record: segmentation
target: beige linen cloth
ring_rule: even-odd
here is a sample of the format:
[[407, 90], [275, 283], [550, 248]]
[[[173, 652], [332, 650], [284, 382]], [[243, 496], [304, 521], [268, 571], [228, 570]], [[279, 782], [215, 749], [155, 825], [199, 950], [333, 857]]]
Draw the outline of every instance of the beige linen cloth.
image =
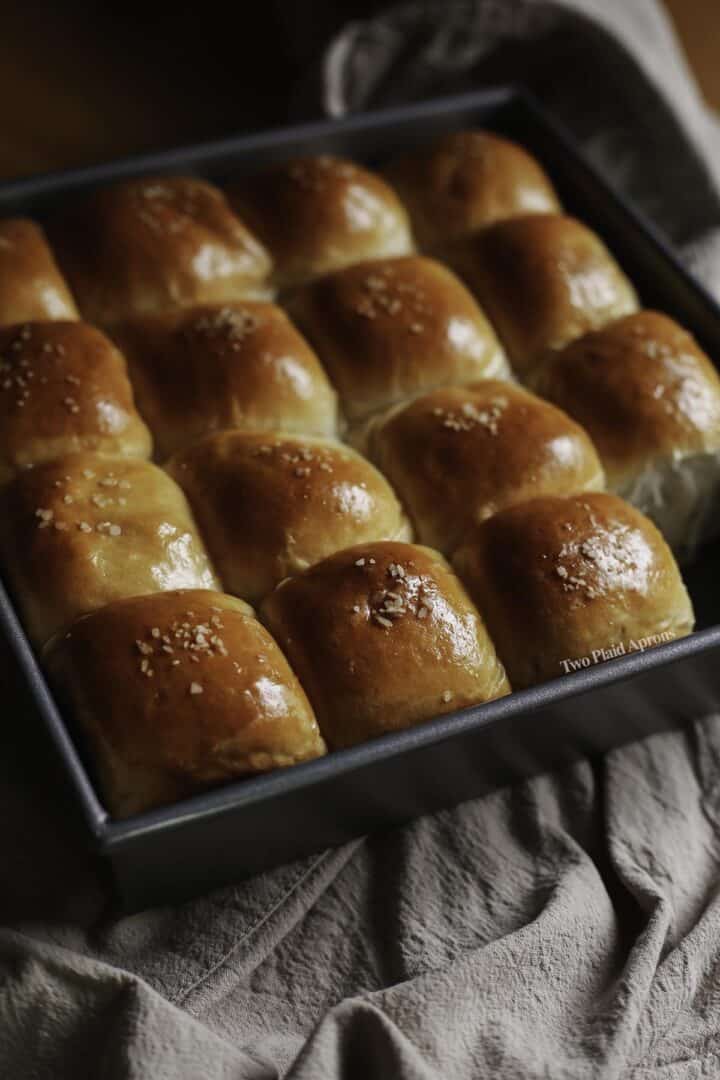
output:
[[[116, 920], [73, 838], [67, 801], [60, 790], [43, 740], [6, 687], [0, 707], [0, 1077], [10, 1080], [403, 1080], [540, 1080], [689, 1080], [720, 1075], [720, 720], [704, 716], [682, 733], [659, 736], [450, 811], [284, 868], [189, 903]], [[533, 0], [478, 3], [411, 4], [346, 30], [327, 52], [321, 79], [326, 110], [334, 113], [516, 78], [528, 82], [572, 129], [599, 165], [668, 232], [710, 284], [719, 289], [720, 141], [678, 52], [666, 19], [652, 0], [579, 0], [572, 6]]]

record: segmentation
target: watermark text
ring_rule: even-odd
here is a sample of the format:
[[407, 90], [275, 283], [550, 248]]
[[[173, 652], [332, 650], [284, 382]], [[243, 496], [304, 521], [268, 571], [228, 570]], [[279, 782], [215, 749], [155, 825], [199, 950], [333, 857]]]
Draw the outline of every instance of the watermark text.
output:
[[588, 668], [596, 664], [600, 663], [636, 652], [643, 652], [647, 649], [669, 641], [673, 639], [673, 634], [668, 630], [661, 633], [617, 643], [604, 648], [593, 649], [590, 654], [575, 658], [560, 659], [560, 666], [565, 674]]

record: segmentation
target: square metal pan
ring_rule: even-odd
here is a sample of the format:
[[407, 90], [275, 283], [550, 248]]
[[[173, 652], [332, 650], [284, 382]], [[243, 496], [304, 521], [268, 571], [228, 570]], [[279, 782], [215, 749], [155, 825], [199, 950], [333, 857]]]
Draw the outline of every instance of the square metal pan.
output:
[[[595, 666], [485, 705], [465, 709], [306, 764], [230, 784], [183, 802], [120, 822], [110, 821], [94, 790], [91, 770], [61, 717], [8, 596], [0, 583], [0, 621], [77, 804], [86, 841], [110, 868], [120, 906], [126, 911], [181, 899], [352, 838], [482, 794], [509, 782], [680, 724], [716, 708], [720, 697], [720, 576], [716, 571], [720, 542], [708, 546], [684, 574], [696, 608], [699, 629], [691, 637]], [[220, 180], [234, 172], [304, 153], [336, 152], [373, 164], [430, 136], [461, 127], [487, 127], [518, 140], [540, 159], [550, 174], [565, 206], [599, 232], [634, 282], [645, 305], [665, 310], [692, 331], [712, 358], [720, 358], [720, 308], [689, 275], [655, 229], [605, 184], [568, 138], [529, 95], [516, 88], [500, 88], [345, 119], [221, 141], [100, 166], [0, 185], [0, 214], [30, 214], [42, 218], [46, 210], [85, 189], [134, 175], [188, 173]]]

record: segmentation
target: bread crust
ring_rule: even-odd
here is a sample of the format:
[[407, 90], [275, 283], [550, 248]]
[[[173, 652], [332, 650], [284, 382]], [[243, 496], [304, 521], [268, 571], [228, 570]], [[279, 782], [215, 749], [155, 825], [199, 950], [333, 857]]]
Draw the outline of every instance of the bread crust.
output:
[[182, 491], [164, 471], [145, 461], [79, 452], [22, 472], [0, 492], [0, 559], [31, 639], [39, 646], [76, 617], [120, 598], [178, 588], [219, 588], [219, 583]]
[[440, 389], [392, 410], [372, 424], [367, 441], [369, 455], [394, 486], [411, 516], [418, 539], [450, 556], [472, 525], [511, 505], [544, 493], [561, 495], [604, 489], [604, 473], [596, 451], [587, 433], [564, 412], [512, 383], [485, 380], [465, 386]]
[[383, 171], [409, 210], [414, 235], [421, 250], [439, 252], [450, 240], [502, 220], [530, 213], [560, 212], [561, 206], [551, 182], [537, 160], [518, 144], [488, 131], [466, 130], [446, 134], [430, 143], [395, 159]]
[[153, 432], [160, 461], [200, 438], [222, 429], [299, 432], [333, 437], [338, 431], [337, 397], [316, 354], [280, 307], [266, 302], [237, 301], [214, 305], [203, 305], [160, 315], [145, 316], [114, 327], [113, 336], [126, 356], [139, 407]]
[[490, 323], [460, 280], [444, 265], [421, 255], [369, 261], [335, 273], [299, 291], [290, 302], [291, 314], [313, 344], [338, 391], [346, 417], [355, 423], [370, 414], [443, 385], [467, 383], [482, 378], [501, 378], [510, 376], [505, 354]]
[[497, 698], [509, 692], [509, 684], [479, 614], [442, 555], [428, 548], [410, 544], [386, 542], [356, 545], [335, 554], [304, 573], [281, 584], [264, 601], [260, 614], [290, 659], [313, 704], [323, 735], [331, 747], [349, 746], [388, 732], [403, 729], [455, 709]]
[[459, 240], [447, 255], [451, 263], [465, 280], [493, 323], [506, 349], [513, 368], [522, 379], [533, 369], [544, 350], [559, 348], [590, 330], [599, 328], [638, 309], [638, 300], [634, 288], [600, 238], [590, 229], [572, 217], [556, 214], [533, 214], [499, 223]]
[[71, 320], [80, 318], [68, 286], [62, 275], [40, 226], [27, 218], [0, 219], [0, 326], [43, 320]]
[[326, 749], [307, 697], [274, 640], [242, 601], [213, 591], [180, 590], [118, 601], [82, 618], [48, 644], [44, 659], [55, 691], [92, 751], [105, 803], [113, 817], [122, 818], [175, 801], [230, 780], [322, 756]]
[[659, 644], [690, 633], [694, 624], [693, 608], [671, 551], [652, 522], [617, 496], [604, 493], [590, 493], [564, 498], [547, 495], [504, 510], [478, 526], [457, 552], [452, 562], [482, 612], [513, 686], [517, 689], [570, 673], [575, 667], [611, 658], [614, 650], [633, 651], [633, 644], [646, 640]]
[[108, 338], [97, 329], [81, 322], [58, 321], [26, 323], [0, 329], [0, 484], [7, 482], [19, 470], [74, 452], [89, 451], [145, 458], [151, 455], [152, 443], [149, 431], [137, 412], [124, 358]]
[[386, 479], [365, 459], [349, 447], [329, 440], [264, 433], [224, 432], [196, 444], [169, 461], [167, 468], [186, 493], [226, 590], [253, 602], [268, 593], [281, 579], [301, 571], [336, 551], [361, 540], [410, 539], [410, 527], [402, 508]]
[[406, 211], [395, 193], [382, 177], [353, 162], [330, 155], [319, 155], [284, 162], [239, 178], [227, 186], [227, 196], [233, 208], [263, 242], [272, 255], [274, 264], [272, 280], [276, 288], [285, 290], [363, 259], [404, 254], [414, 249]]
[[50, 221], [48, 229], [58, 260], [68, 279], [84, 319], [105, 327], [127, 318], [205, 302], [221, 302], [242, 297], [267, 297], [271, 259], [261, 244], [231, 210], [221, 191], [207, 181], [186, 177], [145, 177], [98, 189]]

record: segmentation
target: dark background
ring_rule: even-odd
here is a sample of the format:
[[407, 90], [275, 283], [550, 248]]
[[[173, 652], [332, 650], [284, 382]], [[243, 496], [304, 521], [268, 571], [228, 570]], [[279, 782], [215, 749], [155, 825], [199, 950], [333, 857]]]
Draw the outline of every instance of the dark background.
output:
[[[154, 149], [277, 125], [308, 110], [311, 74], [325, 42], [347, 19], [367, 17], [386, 6], [379, 0], [357, 0], [290, 2], [283, 0], [240, 0], [226, 8], [213, 1], [173, 6], [171, 15], [148, 2], [142, 10], [115, 1], [99, 5], [75, 1], [0, 2], [0, 178], [105, 160], [128, 153]], [[666, 0], [708, 100], [720, 108], [720, 47], [717, 36], [718, 0]]]

